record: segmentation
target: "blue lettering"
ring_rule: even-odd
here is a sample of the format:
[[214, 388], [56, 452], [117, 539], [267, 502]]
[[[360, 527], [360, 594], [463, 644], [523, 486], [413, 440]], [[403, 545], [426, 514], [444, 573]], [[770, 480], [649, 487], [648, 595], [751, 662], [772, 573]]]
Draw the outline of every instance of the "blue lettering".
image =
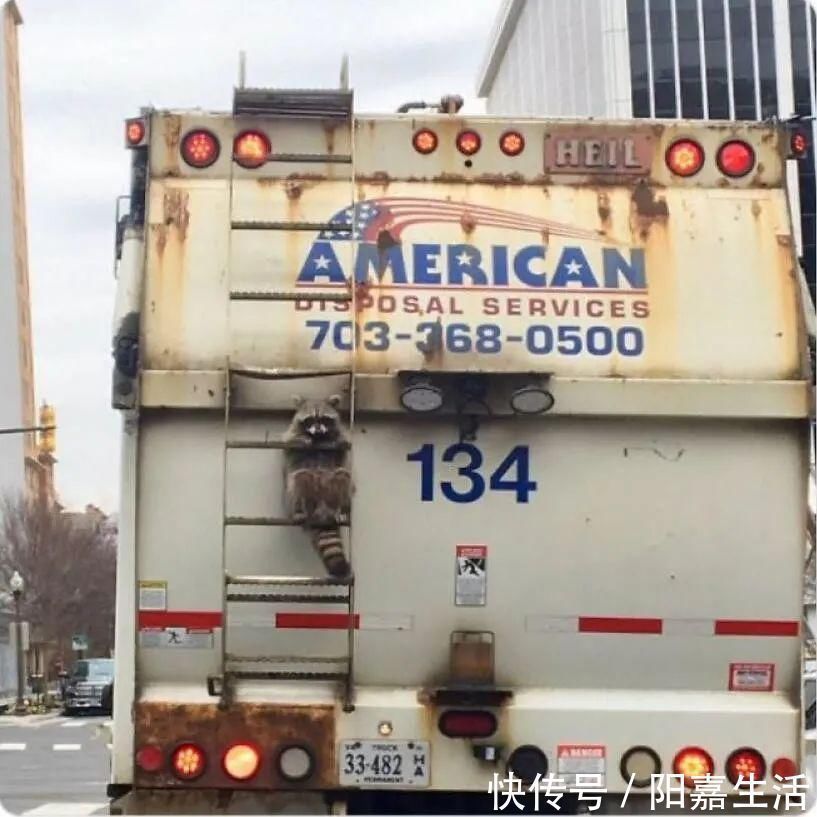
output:
[[523, 283], [532, 287], [542, 287], [546, 286], [546, 277], [544, 272], [537, 273], [530, 269], [531, 262], [536, 259], [544, 260], [546, 255], [546, 247], [542, 245], [530, 245], [521, 249], [516, 255], [514, 259], [514, 271], [517, 278]]
[[576, 282], [583, 288], [598, 288], [598, 283], [582, 250], [577, 247], [565, 247], [562, 252], [551, 283], [552, 287], [564, 287]]
[[623, 277], [632, 288], [641, 289], [646, 288], [645, 258], [643, 249], [638, 248], [630, 250], [630, 262], [627, 262], [620, 252], [614, 248], [602, 248], [604, 276], [604, 287], [609, 288], [616, 288], [620, 287], [619, 276]]
[[374, 270], [375, 275], [378, 280], [382, 281], [387, 269], [391, 269], [391, 277], [394, 284], [406, 284], [407, 280], [401, 245], [393, 245], [384, 250], [380, 250], [375, 243], [361, 242], [358, 247], [355, 265], [355, 280], [360, 283], [368, 282], [370, 270]]
[[308, 283], [320, 280], [321, 282], [346, 284], [346, 280], [331, 243], [327, 241], [314, 242], [298, 276], [298, 282], [304, 282]]
[[507, 246], [499, 245], [494, 245], [492, 249], [493, 283], [497, 286], [507, 286], [509, 282], [508, 273], [508, 250]]
[[448, 246], [448, 283], [462, 285], [466, 275], [474, 285], [483, 286], [488, 284], [488, 278], [481, 266], [482, 257], [480, 251], [471, 245], [463, 244], [457, 244]]
[[441, 284], [441, 274], [437, 266], [437, 261], [441, 252], [441, 245], [437, 244], [415, 244], [413, 247], [413, 259], [414, 271], [413, 282], [416, 284]]

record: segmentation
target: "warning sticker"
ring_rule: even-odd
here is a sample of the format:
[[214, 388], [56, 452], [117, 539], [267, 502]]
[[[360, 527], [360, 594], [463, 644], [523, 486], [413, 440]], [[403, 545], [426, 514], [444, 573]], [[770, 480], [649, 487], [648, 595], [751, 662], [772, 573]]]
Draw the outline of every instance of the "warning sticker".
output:
[[774, 671], [775, 665], [771, 663], [729, 663], [729, 690], [738, 691], [772, 691], [774, 686]]
[[138, 609], [141, 611], [163, 611], [167, 609], [167, 581], [140, 581], [138, 585], [139, 590]]
[[[605, 745], [585, 744], [560, 744], [557, 748], [557, 777], [564, 780], [566, 788], [592, 784], [600, 786], [604, 785], [605, 772], [606, 750]], [[585, 777], [577, 781], [576, 775], [593, 775], [597, 778], [589, 779]]]
[[456, 545], [455, 587], [455, 606], [482, 606], [486, 605], [487, 589], [487, 545]]
[[213, 629], [189, 628], [170, 627], [168, 628], [150, 628], [140, 630], [139, 637], [140, 646], [150, 648], [208, 649], [213, 647]]

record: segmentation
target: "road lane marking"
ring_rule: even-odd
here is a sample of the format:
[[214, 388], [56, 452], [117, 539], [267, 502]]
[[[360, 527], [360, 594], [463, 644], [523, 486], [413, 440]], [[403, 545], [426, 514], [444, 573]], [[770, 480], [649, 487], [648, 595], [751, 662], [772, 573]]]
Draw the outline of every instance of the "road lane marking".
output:
[[0, 751], [22, 751], [26, 749], [26, 743], [0, 743]]
[[53, 751], [77, 751], [81, 749], [81, 744], [53, 744]]
[[59, 724], [63, 728], [71, 728], [82, 727], [86, 725], [86, 723], [94, 723], [80, 720], [73, 720], [69, 721], [64, 721]]

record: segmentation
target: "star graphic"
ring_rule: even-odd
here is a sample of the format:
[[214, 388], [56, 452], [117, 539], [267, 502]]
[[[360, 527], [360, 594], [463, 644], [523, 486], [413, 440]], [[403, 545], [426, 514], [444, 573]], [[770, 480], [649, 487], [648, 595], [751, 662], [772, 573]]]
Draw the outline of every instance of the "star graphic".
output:
[[456, 260], [460, 266], [470, 266], [471, 264], [472, 256], [468, 254], [464, 249], [459, 255], [455, 256]]
[[330, 259], [322, 254], [314, 259], [316, 269], [324, 269], [328, 270], [330, 265]]
[[567, 264], [566, 268], [569, 274], [574, 275], [578, 274], [581, 270], [583, 266], [582, 264], [574, 260], [573, 260]]

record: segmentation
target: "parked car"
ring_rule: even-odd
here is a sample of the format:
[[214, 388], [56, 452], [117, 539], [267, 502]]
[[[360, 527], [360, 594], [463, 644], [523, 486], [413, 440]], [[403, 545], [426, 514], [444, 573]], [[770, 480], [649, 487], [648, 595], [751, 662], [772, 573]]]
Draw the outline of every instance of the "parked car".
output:
[[79, 660], [75, 663], [67, 680], [63, 707], [64, 713], [68, 715], [87, 710], [99, 710], [111, 715], [112, 709], [112, 694], [114, 671], [114, 659], [102, 658]]

